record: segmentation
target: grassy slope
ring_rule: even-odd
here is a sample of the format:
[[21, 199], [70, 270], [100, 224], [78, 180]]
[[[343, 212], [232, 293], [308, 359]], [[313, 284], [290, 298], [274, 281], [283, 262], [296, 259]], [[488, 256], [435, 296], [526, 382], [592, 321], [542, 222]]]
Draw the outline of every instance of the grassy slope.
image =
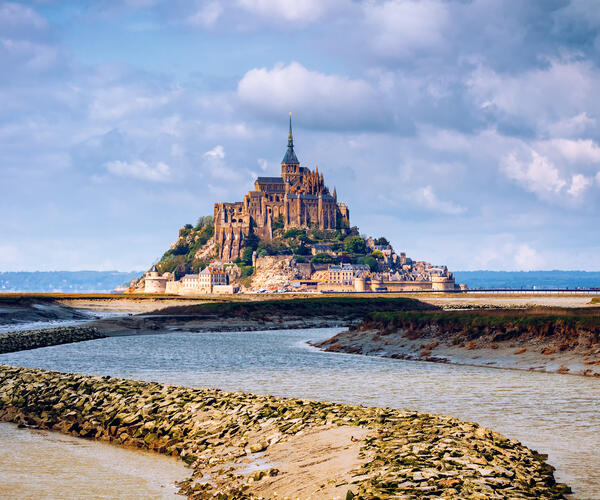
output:
[[401, 329], [405, 329], [415, 332], [434, 325], [442, 334], [459, 333], [469, 341], [489, 332], [497, 332], [505, 337], [498, 340], [524, 335], [546, 336], [561, 335], [572, 335], [584, 330], [592, 333], [597, 342], [600, 335], [600, 308], [587, 308], [573, 309], [540, 307], [523, 310], [457, 311], [444, 311], [373, 312], [369, 314], [358, 327], [360, 330], [376, 329], [386, 334]]

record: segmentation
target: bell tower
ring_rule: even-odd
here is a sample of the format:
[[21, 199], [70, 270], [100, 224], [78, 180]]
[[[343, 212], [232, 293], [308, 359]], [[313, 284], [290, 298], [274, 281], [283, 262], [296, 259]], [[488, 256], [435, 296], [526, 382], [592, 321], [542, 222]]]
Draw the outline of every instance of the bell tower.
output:
[[300, 165], [294, 150], [294, 146], [293, 141], [291, 111], [289, 114], [289, 129], [287, 149], [281, 164], [281, 176], [286, 183], [294, 183], [300, 176]]

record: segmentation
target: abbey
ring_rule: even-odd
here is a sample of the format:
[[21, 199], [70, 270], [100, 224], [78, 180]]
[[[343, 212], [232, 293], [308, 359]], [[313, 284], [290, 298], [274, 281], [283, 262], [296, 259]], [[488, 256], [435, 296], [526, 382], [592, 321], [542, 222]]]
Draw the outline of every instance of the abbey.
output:
[[291, 117], [290, 112], [290, 120], [287, 150], [281, 164], [281, 177], [258, 177], [254, 185], [254, 190], [247, 193], [242, 202], [226, 203], [216, 203], [214, 209], [214, 222], [215, 228], [214, 239], [218, 249], [220, 259], [230, 261], [240, 256], [245, 241], [252, 233], [261, 239], [271, 239], [273, 224], [283, 222], [284, 229], [293, 228], [314, 227], [322, 230], [349, 227], [349, 209], [344, 203], [338, 203], [336, 190], [331, 194], [317, 168], [313, 171], [306, 167], [301, 167], [294, 150]]

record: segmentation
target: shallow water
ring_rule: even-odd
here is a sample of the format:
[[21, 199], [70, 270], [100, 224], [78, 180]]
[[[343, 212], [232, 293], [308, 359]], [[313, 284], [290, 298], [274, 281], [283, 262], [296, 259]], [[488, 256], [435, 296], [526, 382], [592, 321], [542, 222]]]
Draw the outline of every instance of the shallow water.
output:
[[0, 423], [0, 498], [39, 499], [80, 498], [93, 498], [114, 499], [118, 498], [139, 499], [180, 499], [173, 481], [188, 478], [191, 472], [179, 460], [152, 453], [126, 449], [107, 444], [40, 430], [20, 429], [14, 424]]
[[600, 498], [600, 380], [581, 377], [429, 363], [321, 352], [308, 346], [305, 341], [329, 338], [340, 329], [308, 329], [302, 330], [237, 333], [173, 333], [147, 336], [110, 338], [1, 355], [0, 363], [65, 371], [107, 375], [199, 387], [217, 387], [222, 389], [401, 408], [445, 414], [480, 423], [521, 441], [528, 446], [549, 455], [548, 461], [557, 468], [557, 480], [569, 483], [580, 498]]

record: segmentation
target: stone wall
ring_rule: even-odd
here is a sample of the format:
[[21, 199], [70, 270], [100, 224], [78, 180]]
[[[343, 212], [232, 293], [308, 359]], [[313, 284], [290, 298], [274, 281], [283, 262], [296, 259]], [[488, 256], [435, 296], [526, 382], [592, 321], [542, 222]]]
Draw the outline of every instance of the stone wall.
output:
[[49, 346], [97, 339], [107, 337], [95, 328], [91, 327], [58, 327], [58, 328], [12, 332], [0, 334], [0, 353], [15, 352]]

